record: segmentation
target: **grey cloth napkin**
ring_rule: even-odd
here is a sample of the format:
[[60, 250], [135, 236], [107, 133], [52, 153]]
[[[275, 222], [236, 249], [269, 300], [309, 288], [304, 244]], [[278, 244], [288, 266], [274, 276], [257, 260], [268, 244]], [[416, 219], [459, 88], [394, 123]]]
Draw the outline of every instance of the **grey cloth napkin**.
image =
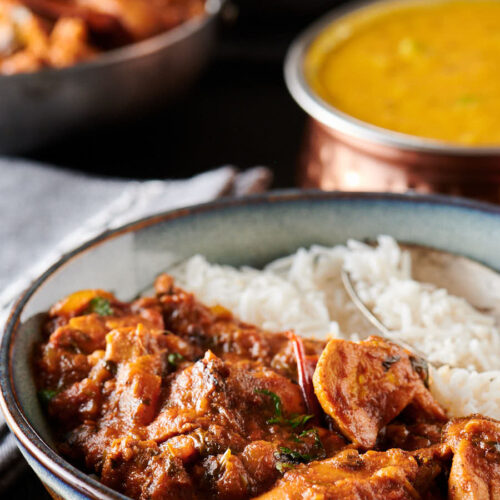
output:
[[[69, 250], [107, 229], [113, 228], [153, 213], [204, 202], [226, 195], [241, 195], [264, 191], [269, 187], [272, 177], [268, 168], [257, 167], [241, 172], [230, 166], [222, 167], [185, 180], [164, 180], [138, 181], [99, 178], [18, 160], [0, 159], [0, 332], [3, 328], [11, 301], [38, 275]], [[0, 413], [0, 493], [17, 475], [25, 465]]]

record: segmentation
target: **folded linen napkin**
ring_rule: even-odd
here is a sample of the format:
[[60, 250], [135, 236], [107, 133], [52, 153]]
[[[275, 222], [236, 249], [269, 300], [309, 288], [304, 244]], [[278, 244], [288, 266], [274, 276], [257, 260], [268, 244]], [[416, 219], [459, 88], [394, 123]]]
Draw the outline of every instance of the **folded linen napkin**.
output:
[[[103, 231], [149, 215], [153, 213], [204, 202], [226, 195], [241, 195], [263, 191], [269, 187], [272, 177], [268, 168], [256, 167], [240, 173], [235, 167], [226, 166], [183, 180], [159, 180], [141, 181], [105, 179], [39, 165], [20, 160], [1, 159], [0, 164], [0, 278], [0, 333], [3, 327], [11, 302], [30, 282], [66, 252]], [[7, 487], [23, 468], [24, 463], [0, 412], [0, 492]]]

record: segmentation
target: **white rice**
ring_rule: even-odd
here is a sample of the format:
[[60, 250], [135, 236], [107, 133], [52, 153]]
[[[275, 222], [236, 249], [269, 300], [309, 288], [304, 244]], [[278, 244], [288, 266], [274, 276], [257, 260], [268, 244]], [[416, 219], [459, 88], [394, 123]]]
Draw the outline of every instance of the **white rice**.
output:
[[453, 365], [431, 370], [431, 391], [452, 417], [477, 412], [500, 420], [500, 369], [500, 334], [492, 318], [476, 310], [463, 299], [450, 295], [446, 291], [411, 279], [411, 263], [409, 254], [402, 252], [393, 237], [381, 236], [376, 248], [351, 240], [347, 245], [330, 248], [318, 246], [298, 250], [295, 254], [272, 262], [262, 270], [247, 268], [236, 269], [231, 267], [209, 264], [203, 256], [196, 256], [170, 271], [179, 285], [195, 293], [200, 300], [210, 305], [221, 304], [243, 320], [271, 331], [294, 330], [303, 336], [323, 338], [334, 337], [356, 340], [377, 332], [359, 313], [342, 287], [340, 272], [343, 267], [350, 272], [360, 297], [395, 335], [424, 352], [428, 360]]

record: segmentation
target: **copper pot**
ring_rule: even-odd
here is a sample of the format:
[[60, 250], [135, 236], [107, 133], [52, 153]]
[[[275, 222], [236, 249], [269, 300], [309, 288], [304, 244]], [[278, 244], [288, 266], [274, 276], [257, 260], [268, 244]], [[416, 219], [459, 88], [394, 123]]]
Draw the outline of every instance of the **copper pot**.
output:
[[306, 130], [299, 165], [299, 182], [302, 187], [315, 187], [327, 190], [383, 191], [402, 192], [410, 190], [425, 193], [433, 192], [465, 196], [500, 203], [500, 147], [466, 147], [394, 132], [361, 121], [340, 111], [321, 99], [310, 87], [304, 75], [304, 59], [310, 45], [317, 36], [335, 20], [359, 7], [336, 9], [316, 23], [299, 36], [289, 49], [285, 63], [285, 79], [289, 90], [296, 101], [310, 116]]

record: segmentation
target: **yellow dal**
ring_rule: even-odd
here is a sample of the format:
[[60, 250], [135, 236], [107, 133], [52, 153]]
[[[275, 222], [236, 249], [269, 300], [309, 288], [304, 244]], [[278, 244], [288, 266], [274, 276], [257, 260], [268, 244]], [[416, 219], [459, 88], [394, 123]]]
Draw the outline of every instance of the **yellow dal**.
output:
[[361, 120], [393, 131], [465, 145], [500, 145], [500, 0], [435, 0], [431, 2], [387, 3], [366, 7], [335, 22], [316, 39], [308, 52], [305, 65], [306, 75], [313, 89], [326, 101], [340, 110]]

